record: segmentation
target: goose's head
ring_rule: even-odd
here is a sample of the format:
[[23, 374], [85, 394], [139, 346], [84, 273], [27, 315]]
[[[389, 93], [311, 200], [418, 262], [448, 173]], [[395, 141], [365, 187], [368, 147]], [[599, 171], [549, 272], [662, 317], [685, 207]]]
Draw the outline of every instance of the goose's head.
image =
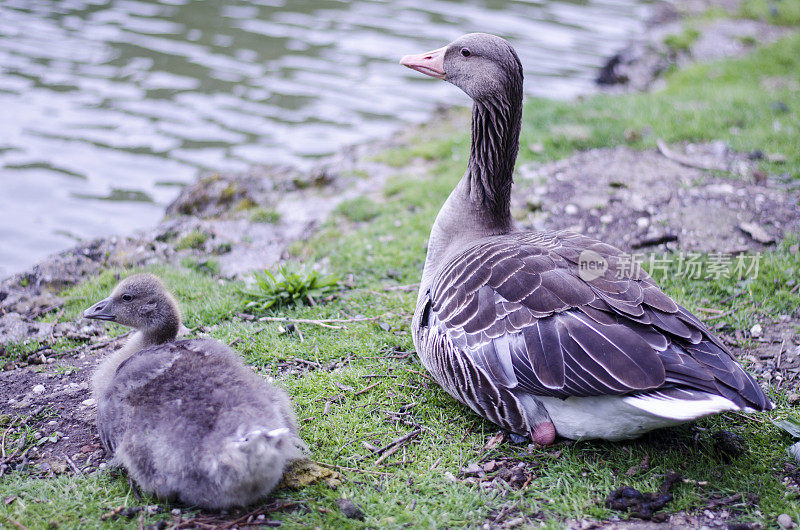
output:
[[180, 326], [180, 315], [177, 304], [172, 296], [158, 278], [150, 274], [137, 274], [127, 278], [116, 286], [109, 297], [96, 303], [82, 313], [85, 318], [115, 322], [141, 331], [148, 336], [160, 338], [159, 343], [174, 339]]
[[505, 39], [485, 33], [471, 33], [461, 37], [444, 47], [421, 54], [407, 55], [401, 59], [400, 64], [430, 76], [445, 80], [457, 86], [473, 99], [478, 101], [504, 96], [510, 92], [521, 92], [523, 76], [521, 63], [515, 51]]

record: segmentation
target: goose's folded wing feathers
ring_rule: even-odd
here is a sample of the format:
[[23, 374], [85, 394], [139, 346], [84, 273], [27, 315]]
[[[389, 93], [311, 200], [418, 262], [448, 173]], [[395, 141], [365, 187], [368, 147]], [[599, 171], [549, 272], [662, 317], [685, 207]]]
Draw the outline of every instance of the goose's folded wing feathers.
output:
[[[548, 395], [557, 397], [630, 394], [677, 385], [722, 395], [741, 405], [767, 406], [766, 398], [751, 377], [746, 374], [731, 355], [697, 318], [670, 299], [636, 263], [625, 263], [622, 251], [587, 237], [570, 233], [528, 233], [496, 236], [475, 244], [451, 260], [435, 278], [430, 291], [430, 326], [439, 328], [499, 385], [520, 388], [536, 395]], [[595, 278], [579, 275], [580, 256], [589, 250], [604, 258], [608, 268]]]

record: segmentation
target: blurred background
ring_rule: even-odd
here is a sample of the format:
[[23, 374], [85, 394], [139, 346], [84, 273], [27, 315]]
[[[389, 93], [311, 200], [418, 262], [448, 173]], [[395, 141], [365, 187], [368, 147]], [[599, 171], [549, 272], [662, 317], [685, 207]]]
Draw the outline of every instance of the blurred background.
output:
[[288, 163], [304, 167], [346, 145], [388, 136], [404, 123], [425, 121], [437, 105], [466, 105], [469, 100], [453, 86], [431, 80], [398, 65], [400, 56], [436, 48], [469, 31], [496, 33], [512, 41], [526, 67], [526, 94], [566, 98], [591, 90], [597, 68], [643, 26], [644, 0], [447, 1], [443, 0], [374, 1], [188, 0], [0, 0], [0, 278], [16, 273], [49, 254], [72, 246], [77, 240], [131, 231], [156, 224], [182, 184], [193, 181], [200, 171], [242, 171], [254, 165]]

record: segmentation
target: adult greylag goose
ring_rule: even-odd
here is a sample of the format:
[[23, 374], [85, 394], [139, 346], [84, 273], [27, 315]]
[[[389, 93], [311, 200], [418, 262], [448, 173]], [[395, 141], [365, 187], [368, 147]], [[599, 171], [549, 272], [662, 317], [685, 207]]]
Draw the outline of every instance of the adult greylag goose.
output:
[[629, 439], [655, 428], [668, 426], [728, 410], [762, 411], [774, 407], [760, 387], [701, 321], [662, 292], [656, 283], [619, 249], [586, 236], [568, 232], [529, 232], [516, 230], [510, 214], [510, 195], [521, 126], [523, 73], [517, 54], [506, 40], [492, 35], [476, 33], [465, 35], [445, 47], [422, 54], [405, 56], [400, 63], [424, 74], [451, 82], [473, 99], [471, 148], [466, 172], [442, 207], [432, 227], [412, 328], [414, 344], [425, 367], [448, 393], [483, 417], [517, 435], [529, 436], [537, 444], [551, 444], [557, 434], [572, 439]]
[[266, 496], [279, 481], [288, 462], [299, 456], [302, 443], [297, 434], [296, 422], [288, 396], [255, 373], [228, 347], [212, 339], [175, 340], [182, 321], [176, 302], [157, 277], [141, 273], [123, 280], [107, 298], [95, 304], [83, 313], [86, 318], [117, 322], [137, 330], [124, 347], [104, 360], [92, 378], [93, 393], [97, 401], [97, 427], [104, 447], [143, 489], [159, 496], [210, 509], [217, 509], [250, 504]]

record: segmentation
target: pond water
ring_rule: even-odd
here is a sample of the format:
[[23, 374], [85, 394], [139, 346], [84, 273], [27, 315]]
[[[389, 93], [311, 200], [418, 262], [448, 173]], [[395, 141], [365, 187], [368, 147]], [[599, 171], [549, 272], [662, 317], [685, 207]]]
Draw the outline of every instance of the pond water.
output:
[[424, 121], [438, 104], [468, 104], [467, 98], [453, 86], [432, 80], [398, 65], [400, 56], [436, 48], [470, 30], [500, 34], [513, 42], [526, 68], [526, 93], [566, 98], [589, 89], [597, 67], [643, 24], [644, 0], [449, 1], [445, 0], [342, 1], [240, 0], [1, 0], [0, 5], [0, 279], [84, 238], [127, 232], [156, 224], [181, 184], [191, 182], [201, 170], [239, 171], [254, 165], [280, 163], [307, 165], [343, 146], [389, 135], [403, 123]]

